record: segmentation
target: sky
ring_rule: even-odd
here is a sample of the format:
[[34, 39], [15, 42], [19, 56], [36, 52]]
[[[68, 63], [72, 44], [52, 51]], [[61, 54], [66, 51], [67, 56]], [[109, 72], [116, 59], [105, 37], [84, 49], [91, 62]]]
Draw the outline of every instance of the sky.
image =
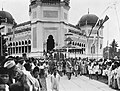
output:
[[[107, 41], [110, 41], [108, 42], [110, 45], [114, 38], [118, 44], [118, 45], [120, 49], [120, 0], [70, 0], [70, 4], [69, 17], [69, 23], [75, 25], [76, 25], [82, 16], [88, 13], [88, 9], [89, 7], [89, 12], [90, 14], [94, 14], [98, 16], [100, 19], [104, 19], [104, 18], [107, 14], [109, 17], [109, 19], [106, 23], [105, 21], [103, 32], [103, 38], [104, 36], [103, 42], [103, 46], [104, 48], [107, 44]], [[3, 6], [4, 11], [6, 11], [10, 13], [18, 24], [21, 23], [26, 22], [24, 21], [28, 21], [30, 20], [29, 17], [29, 8], [30, 0], [0, 0], [0, 9], [1, 11]]]

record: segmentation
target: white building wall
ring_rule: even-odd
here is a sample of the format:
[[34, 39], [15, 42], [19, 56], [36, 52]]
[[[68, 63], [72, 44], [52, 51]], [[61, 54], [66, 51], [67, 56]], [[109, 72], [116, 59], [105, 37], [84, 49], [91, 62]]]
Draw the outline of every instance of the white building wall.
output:
[[[32, 42], [31, 51], [33, 52], [46, 50], [47, 44], [47, 40], [49, 35], [52, 35], [55, 43], [55, 46], [59, 46], [64, 45], [64, 41], [65, 39], [64, 34], [66, 33], [65, 30], [67, 29], [66, 25], [61, 22], [69, 23], [68, 22], [68, 9], [70, 8], [65, 8], [64, 5], [43, 5], [38, 4], [31, 6], [31, 12], [30, 17], [32, 25], [31, 24], [31, 29], [32, 33], [31, 31], [32, 38], [31, 36]], [[37, 34], [36, 38], [37, 36], [37, 47], [35, 48], [33, 48], [34, 43], [33, 40], [33, 28], [34, 28], [37, 27], [36, 30]]]
[[[97, 37], [97, 33], [98, 27], [94, 27], [90, 36], [89, 35], [92, 28], [92, 26], [88, 26], [86, 25], [82, 27], [81, 26], [81, 30], [86, 32], [86, 35], [90, 37], [89, 38], [85, 40], [88, 40], [86, 42], [87, 46], [86, 50], [87, 48], [86, 52], [86, 56], [88, 56], [90, 58], [101, 58], [103, 54], [103, 48], [100, 49], [100, 44], [102, 43], [103, 43], [103, 38], [100, 37], [103, 37], [103, 29], [101, 29], [99, 30], [100, 38], [98, 39], [94, 37]], [[91, 53], [91, 48], [93, 44], [94, 42], [95, 48], [95, 53]], [[103, 44], [102, 44], [102, 45], [103, 45]]]

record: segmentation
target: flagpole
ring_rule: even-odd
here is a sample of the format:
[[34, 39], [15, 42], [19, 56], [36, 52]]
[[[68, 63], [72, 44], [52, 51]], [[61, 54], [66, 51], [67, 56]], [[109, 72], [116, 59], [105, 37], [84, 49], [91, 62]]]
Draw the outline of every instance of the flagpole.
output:
[[[88, 44], [88, 40], [92, 32], [92, 31], [97, 25], [100, 19], [99, 17], [98, 19], [94, 26], [92, 26], [92, 27], [89, 34], [87, 38], [87, 42]], [[111, 7], [109, 6], [106, 8], [105, 9], [102, 13], [100, 17]], [[93, 44], [95, 44], [96, 36], [94, 36]], [[98, 33], [98, 31], [100, 27], [99, 27], [97, 31]], [[98, 53], [97, 52], [97, 54], [98, 54]]]
[[109, 59], [109, 48], [108, 43], [109, 45], [109, 40], [108, 39], [107, 44], [108, 56], [108, 61]]
[[1, 41], [0, 39], [1, 43], [1, 56], [3, 56], [2, 47], [2, 34], [0, 32]]
[[107, 47], [108, 55], [108, 61], [110, 57], [109, 56], [109, 45], [108, 47], [109, 43], [109, 23], [107, 23], [108, 26], [107, 29], [108, 27], [107, 31], [108, 29], [107, 34], [108, 39], [107, 41], [107, 45], [108, 49]]
[[[95, 25], [92, 27], [88, 37], [89, 38], [93, 29], [95, 28], [93, 27], [96, 27], [100, 19], [99, 17]], [[110, 7], [109, 5], [102, 13], [100, 16], [101, 18], [102, 16]]]
[[97, 36], [97, 60], [98, 62], [98, 57], [99, 45], [99, 36]]

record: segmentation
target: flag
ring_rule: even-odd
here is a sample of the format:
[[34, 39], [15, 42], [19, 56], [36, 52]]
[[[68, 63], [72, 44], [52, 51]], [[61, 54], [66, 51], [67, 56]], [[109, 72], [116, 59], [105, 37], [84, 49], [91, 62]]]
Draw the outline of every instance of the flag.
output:
[[103, 25], [103, 24], [110, 18], [106, 15], [103, 21], [100, 25], [98, 29], [99, 30]]
[[104, 19], [100, 25], [97, 31], [97, 36], [99, 36], [99, 30], [103, 25], [103, 24], [110, 18], [106, 15]]
[[109, 18], [106, 14], [104, 21], [103, 20], [103, 25]]

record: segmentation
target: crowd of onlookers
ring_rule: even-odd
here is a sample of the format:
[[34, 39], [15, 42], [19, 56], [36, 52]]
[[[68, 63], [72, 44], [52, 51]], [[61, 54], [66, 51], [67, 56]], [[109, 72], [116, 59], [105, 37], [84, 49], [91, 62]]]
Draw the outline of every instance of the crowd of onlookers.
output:
[[[88, 74], [89, 74], [89, 78], [92, 79], [93, 76], [96, 76], [97, 80], [102, 77], [103, 78], [107, 79], [108, 82], [107, 83], [109, 86], [115, 89], [120, 89], [120, 60], [119, 59], [115, 59], [107, 60], [109, 59], [105, 60], [107, 59], [102, 60], [104, 59], [97, 60], [93, 59], [95, 60], [90, 60], [88, 61], [84, 64], [84, 60], [82, 63], [83, 66], [86, 68], [83, 68], [88, 70], [86, 71], [83, 70], [83, 73]], [[88, 66], [85, 66], [83, 65], [87, 65]]]
[[[108, 85], [113, 88], [118, 89], [120, 89], [120, 61], [117, 59], [108, 60], [102, 59], [98, 59], [100, 60], [84, 58], [83, 59], [79, 58], [80, 59], [74, 58], [70, 58], [57, 60], [53, 58], [49, 58], [47, 59], [43, 58], [35, 59], [37, 58], [32, 58], [14, 57], [7, 57], [3, 62], [0, 67], [0, 91], [47, 91], [47, 86], [46, 79], [50, 73], [51, 77], [51, 83], [55, 83], [55, 79], [57, 82], [56, 84], [58, 85], [60, 78], [59, 76], [68, 76], [69, 81], [71, 78], [72, 80], [72, 76], [76, 76], [75, 77], [83, 75], [88, 75], [90, 79], [92, 79], [94, 75], [98, 80], [101, 76], [102, 77], [108, 80]], [[59, 91], [59, 86], [57, 86], [55, 87], [56, 91]], [[52, 88], [54, 88], [54, 85], [52, 85]], [[57, 78], [58, 76], [58, 80]]]
[[5, 59], [4, 64], [3, 62], [0, 68], [0, 91], [47, 91], [45, 69], [47, 69], [47, 62], [43, 61], [45, 59], [41, 59], [41, 61], [39, 62], [33, 58], [27, 59], [21, 58], [23, 57], [18, 57], [17, 59], [12, 57], [10, 57]]

